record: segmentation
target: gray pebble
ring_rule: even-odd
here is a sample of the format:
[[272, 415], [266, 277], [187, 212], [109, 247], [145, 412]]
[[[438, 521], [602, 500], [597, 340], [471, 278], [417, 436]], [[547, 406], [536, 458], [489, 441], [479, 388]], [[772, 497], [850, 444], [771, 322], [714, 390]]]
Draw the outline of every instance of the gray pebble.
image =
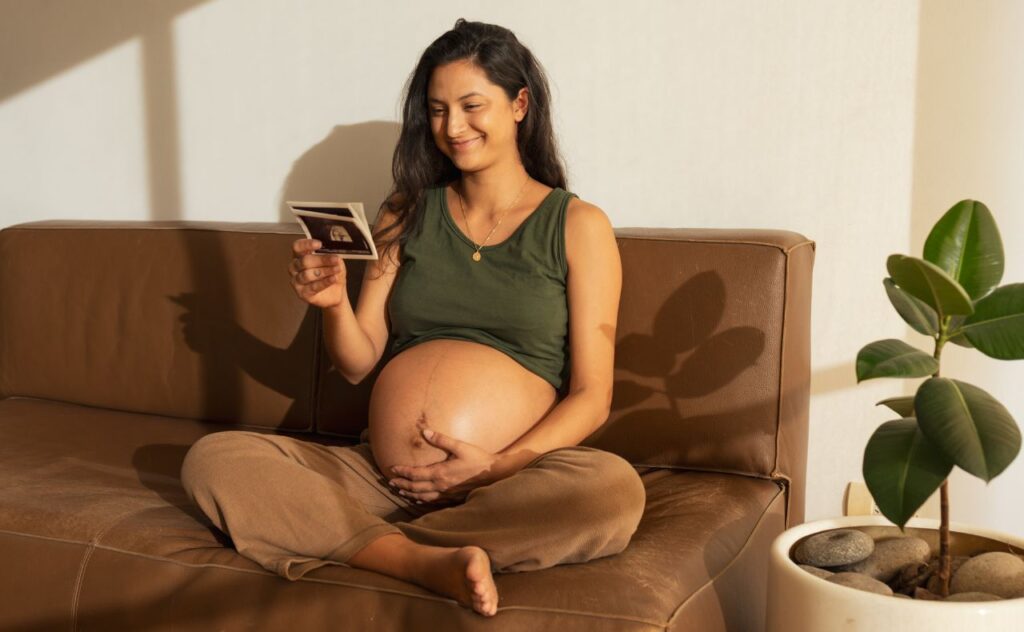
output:
[[819, 568], [812, 566], [804, 564], [797, 565], [802, 569], [815, 576], [823, 579], [828, 577], [834, 574], [834, 573], [828, 570]]
[[1011, 598], [1024, 591], [1024, 562], [1016, 555], [1003, 552], [989, 552], [975, 556], [963, 563], [953, 576], [950, 583], [950, 593], [980, 592], [993, 594], [1005, 598]]
[[910, 564], [926, 563], [930, 555], [930, 547], [923, 539], [909, 536], [892, 538], [876, 541], [873, 552], [865, 559], [855, 563], [845, 565], [835, 569], [838, 572], [856, 572], [864, 574], [883, 582], [889, 582], [898, 574], [901, 569]]
[[828, 577], [826, 581], [868, 592], [891, 596], [893, 592], [891, 588], [885, 584], [868, 576], [859, 573], [845, 572], [841, 572]]
[[982, 601], [986, 601], [1003, 600], [999, 596], [988, 593], [980, 592], [963, 592], [961, 593], [952, 594], [945, 600], [948, 601], [959, 602]]
[[868, 535], [856, 529], [836, 529], [813, 535], [802, 542], [794, 552], [794, 557], [797, 563], [818, 567], [831, 567], [855, 563], [865, 559], [871, 554], [875, 546], [874, 540]]

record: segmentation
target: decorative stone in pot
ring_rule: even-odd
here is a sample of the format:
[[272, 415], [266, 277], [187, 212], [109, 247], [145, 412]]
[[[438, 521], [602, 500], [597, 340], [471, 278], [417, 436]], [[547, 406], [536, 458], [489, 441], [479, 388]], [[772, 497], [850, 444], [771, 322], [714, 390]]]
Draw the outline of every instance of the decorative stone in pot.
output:
[[[767, 632], [897, 631], [1001, 632], [1024, 629], [1024, 538], [983, 528], [951, 523], [950, 544], [954, 563], [950, 597], [940, 597], [932, 569], [938, 550], [939, 519], [913, 518], [907, 523], [905, 533], [882, 516], [851, 516], [796, 525], [778, 536], [771, 547], [767, 593]], [[836, 544], [835, 550], [825, 550], [829, 541]]]

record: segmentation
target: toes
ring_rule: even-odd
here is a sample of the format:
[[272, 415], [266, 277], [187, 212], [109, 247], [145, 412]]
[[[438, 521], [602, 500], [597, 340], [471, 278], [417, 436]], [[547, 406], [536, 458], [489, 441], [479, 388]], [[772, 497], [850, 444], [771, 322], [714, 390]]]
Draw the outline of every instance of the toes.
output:
[[493, 616], [496, 612], [496, 605], [495, 605], [487, 600], [483, 600], [474, 604], [474, 610], [483, 615], [488, 616]]

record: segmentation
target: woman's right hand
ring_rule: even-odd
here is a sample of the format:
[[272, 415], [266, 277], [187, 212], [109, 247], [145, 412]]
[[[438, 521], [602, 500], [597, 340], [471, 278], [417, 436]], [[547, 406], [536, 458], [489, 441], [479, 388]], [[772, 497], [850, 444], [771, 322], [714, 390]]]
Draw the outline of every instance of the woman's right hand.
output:
[[326, 308], [338, 305], [347, 297], [346, 268], [343, 259], [336, 255], [313, 254], [315, 250], [323, 246], [320, 241], [312, 239], [298, 239], [293, 242], [293, 258], [288, 267], [290, 281], [299, 298], [316, 307]]

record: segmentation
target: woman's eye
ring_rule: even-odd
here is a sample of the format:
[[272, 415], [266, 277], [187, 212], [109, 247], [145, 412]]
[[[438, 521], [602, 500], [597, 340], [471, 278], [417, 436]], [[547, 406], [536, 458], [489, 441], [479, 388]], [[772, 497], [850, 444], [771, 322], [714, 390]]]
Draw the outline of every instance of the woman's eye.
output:
[[[444, 114], [444, 109], [433, 109], [429, 111], [431, 115], [439, 116]], [[470, 104], [464, 107], [468, 110], [473, 109], [477, 109], [482, 106], [479, 104]]]

